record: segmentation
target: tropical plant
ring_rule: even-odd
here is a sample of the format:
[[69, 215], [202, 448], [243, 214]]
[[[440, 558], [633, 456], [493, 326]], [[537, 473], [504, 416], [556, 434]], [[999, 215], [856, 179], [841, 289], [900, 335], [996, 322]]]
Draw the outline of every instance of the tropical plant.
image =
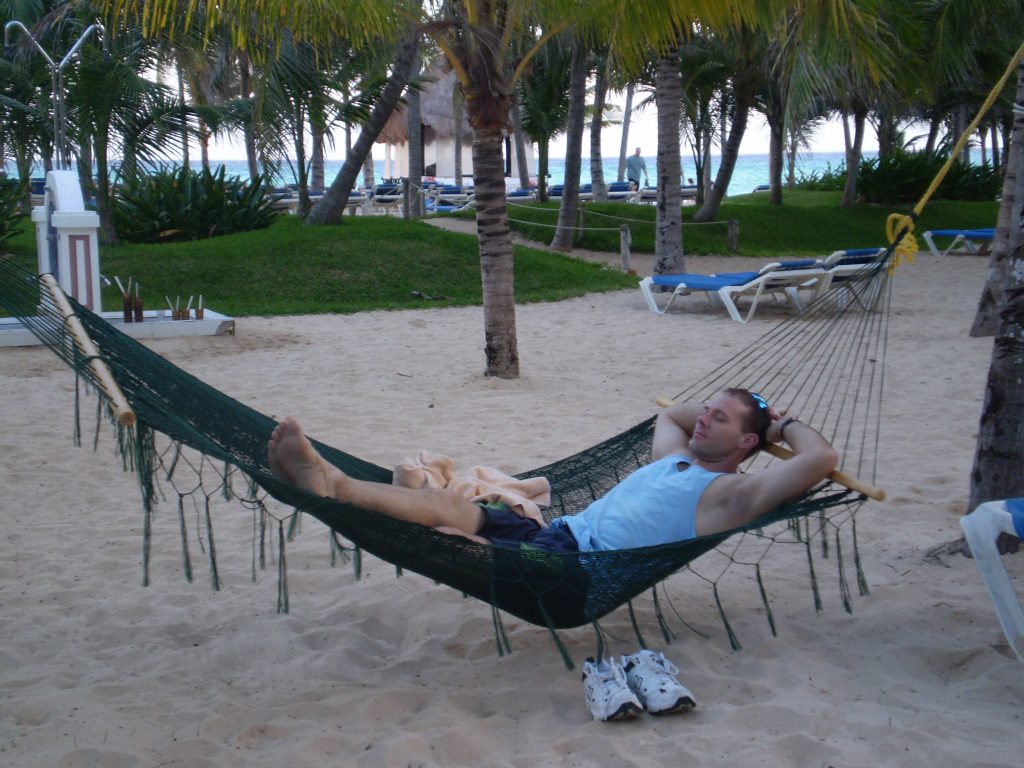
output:
[[226, 177], [224, 165], [213, 172], [205, 168], [197, 172], [181, 166], [173, 166], [148, 174], [135, 174], [121, 179], [113, 199], [113, 219], [120, 237], [130, 242], [153, 243], [203, 239], [233, 233], [265, 228], [278, 216], [262, 179], [242, 181], [237, 177]]
[[[871, 158], [862, 161], [858, 177], [861, 197], [866, 202], [876, 204], [913, 204], [921, 198], [948, 158], [948, 154], [938, 154], [925, 151], [914, 152], [898, 148], [885, 157]], [[934, 199], [965, 200], [995, 200], [1002, 183], [1001, 174], [990, 165], [973, 165], [957, 161], [953, 163], [934, 195]]]
[[21, 204], [25, 189], [27, 185], [24, 180], [9, 179], [0, 174], [0, 254], [4, 253], [6, 244], [10, 239], [23, 231], [20, 225], [25, 215]]
[[[403, 54], [415, 49], [414, 38], [419, 30], [431, 36], [447, 57], [466, 95], [466, 111], [473, 133], [475, 197], [485, 303], [484, 309], [486, 373], [511, 378], [518, 375], [511, 241], [506, 210], [502, 144], [515, 83], [533, 54], [549, 37], [572, 28], [573, 36], [592, 45], [609, 43], [625, 73], [637, 73], [654, 52], [663, 54], [674, 49], [698, 22], [719, 30], [747, 26], [761, 29], [774, 21], [785, 4], [782, 0], [754, 4], [751, 0], [635, 0], [627, 4], [614, 0], [428, 0], [420, 3], [409, 0], [340, 0], [330, 3], [294, 3], [283, 0], [229, 0], [213, 5], [194, 0], [110, 0], [108, 7], [115, 17], [145, 18], [151, 33], [179, 34], [194, 10], [202, 5], [208, 30], [230, 23], [235, 40], [280, 40], [279, 22], [285, 17], [296, 39], [321, 40], [344, 35], [358, 48], [373, 39], [394, 40], [406, 35], [396, 54], [391, 85], [404, 85], [411, 62]], [[337, 221], [367, 151], [359, 152], [362, 140], [372, 143], [376, 110], [333, 185], [306, 221], [314, 223]], [[869, 14], [846, 15], [850, 1], [806, 4], [809, 17], [831, 21], [828, 33], [859, 35], [876, 20]], [[678, 120], [673, 133], [678, 144]]]
[[567, 128], [569, 101], [568, 97], [570, 68], [572, 59], [571, 47], [563, 43], [560, 38], [554, 38], [546, 43], [533, 58], [517, 84], [517, 92], [522, 114], [522, 127], [527, 136], [537, 144], [538, 174], [537, 196], [542, 203], [547, 201], [549, 158], [550, 141]]

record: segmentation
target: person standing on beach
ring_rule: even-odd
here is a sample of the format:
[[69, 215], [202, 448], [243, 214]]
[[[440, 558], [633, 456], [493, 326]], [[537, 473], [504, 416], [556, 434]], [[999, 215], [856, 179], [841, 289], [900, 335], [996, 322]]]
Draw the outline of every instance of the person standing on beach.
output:
[[645, 161], [641, 154], [641, 147], [636, 147], [634, 155], [629, 157], [626, 162], [626, 171], [627, 179], [635, 185], [635, 189], [641, 189], [640, 180], [642, 174], [646, 185], [648, 182], [648, 175]]

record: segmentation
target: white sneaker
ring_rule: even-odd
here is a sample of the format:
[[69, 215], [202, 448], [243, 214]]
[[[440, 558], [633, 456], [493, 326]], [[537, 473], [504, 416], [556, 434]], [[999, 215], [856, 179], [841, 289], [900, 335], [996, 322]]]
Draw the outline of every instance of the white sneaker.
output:
[[651, 714], [668, 714], [686, 711], [696, 707], [696, 702], [691, 692], [674, 677], [680, 671], [661, 653], [655, 653], [649, 650], [642, 650], [635, 654], [623, 656], [621, 662], [629, 688], [633, 691]]
[[613, 659], [595, 661], [589, 657], [583, 665], [583, 678], [585, 696], [594, 720], [605, 721], [627, 719], [642, 713], [643, 705], [627, 684], [626, 677], [623, 668]]

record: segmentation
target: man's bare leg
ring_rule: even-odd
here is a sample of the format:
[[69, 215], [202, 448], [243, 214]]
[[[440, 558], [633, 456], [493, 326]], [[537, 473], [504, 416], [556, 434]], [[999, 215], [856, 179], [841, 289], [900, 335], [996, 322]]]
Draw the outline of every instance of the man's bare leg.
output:
[[483, 522], [483, 514], [479, 507], [467, 498], [445, 489], [412, 489], [352, 478], [323, 459], [305, 436], [301, 427], [295, 419], [289, 417], [280, 422], [274, 430], [268, 443], [269, 466], [275, 475], [317, 495], [333, 498], [396, 518], [436, 528], [453, 528], [466, 534], [476, 534]]

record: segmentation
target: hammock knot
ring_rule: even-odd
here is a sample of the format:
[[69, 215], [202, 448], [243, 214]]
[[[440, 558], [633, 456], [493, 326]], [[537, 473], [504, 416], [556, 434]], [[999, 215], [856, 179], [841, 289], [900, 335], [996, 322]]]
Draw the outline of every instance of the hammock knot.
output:
[[917, 241], [914, 235], [915, 219], [912, 215], [893, 213], [888, 216], [886, 224], [886, 233], [887, 241], [895, 246], [890, 266], [890, 272], [894, 271], [903, 261], [910, 263], [919, 249]]

